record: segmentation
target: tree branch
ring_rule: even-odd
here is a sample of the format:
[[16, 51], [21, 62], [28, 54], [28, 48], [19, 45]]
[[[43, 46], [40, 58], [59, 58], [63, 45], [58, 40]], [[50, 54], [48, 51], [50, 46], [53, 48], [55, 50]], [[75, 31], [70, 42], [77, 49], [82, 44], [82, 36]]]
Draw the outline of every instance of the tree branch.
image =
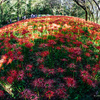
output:
[[94, 2], [97, 6], [100, 11], [100, 8], [98, 4], [95, 0], [93, 0]]

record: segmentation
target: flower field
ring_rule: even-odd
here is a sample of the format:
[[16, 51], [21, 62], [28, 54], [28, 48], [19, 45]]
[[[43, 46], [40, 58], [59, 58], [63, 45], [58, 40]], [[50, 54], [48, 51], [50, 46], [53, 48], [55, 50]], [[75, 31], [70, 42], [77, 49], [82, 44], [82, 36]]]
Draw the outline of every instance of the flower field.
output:
[[[92, 100], [97, 99], [100, 94], [100, 25], [92, 22], [87, 21], [87, 22], [83, 19], [78, 18], [74, 17], [64, 16], [43, 16], [45, 17], [40, 17], [28, 19], [16, 22], [8, 25], [4, 27], [0, 28], [0, 84], [1, 82], [0, 89], [0, 100]], [[9, 89], [7, 90], [2, 86], [7, 84], [11, 85]]]

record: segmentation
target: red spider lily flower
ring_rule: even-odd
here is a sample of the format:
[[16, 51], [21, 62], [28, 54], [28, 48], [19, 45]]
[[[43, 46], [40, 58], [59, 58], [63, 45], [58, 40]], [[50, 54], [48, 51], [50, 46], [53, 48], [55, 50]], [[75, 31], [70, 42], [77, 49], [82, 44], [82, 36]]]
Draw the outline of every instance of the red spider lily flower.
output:
[[35, 79], [32, 83], [32, 85], [34, 85], [36, 87], [43, 87], [44, 83], [44, 78], [37, 78], [39, 79]]
[[42, 47], [44, 48], [48, 46], [48, 44], [42, 43], [39, 45], [39, 48], [43, 48]]
[[87, 79], [88, 86], [89, 85], [95, 87], [96, 86], [94, 82], [93, 84], [93, 81], [91, 79]]
[[34, 50], [32, 49], [28, 50], [31, 52]]
[[50, 80], [48, 80], [44, 82], [44, 86], [45, 88], [49, 88], [49, 89], [53, 87], [54, 80], [48, 79]]
[[38, 100], [39, 98], [37, 95], [32, 93], [30, 96], [30, 100]]
[[94, 56], [97, 58], [100, 56], [96, 55]]
[[17, 59], [21, 61], [23, 61], [24, 56], [22, 55], [20, 55]]
[[74, 54], [69, 54], [68, 57], [72, 58], [70, 59], [75, 59], [75, 55]]
[[67, 86], [70, 87], [75, 87], [76, 83], [76, 81], [72, 78], [67, 78]]
[[7, 65], [12, 63], [13, 60], [10, 58], [9, 57], [7, 64]]
[[87, 41], [87, 45], [90, 45], [94, 43], [91, 41]]
[[61, 73], [65, 72], [65, 69], [63, 69], [59, 67], [57, 70], [57, 71]]
[[16, 70], [12, 70], [11, 69], [10, 74], [13, 78], [16, 78], [17, 76], [17, 71]]
[[76, 87], [76, 82], [73, 78], [67, 77], [64, 78], [64, 79], [66, 82], [68, 87]]
[[88, 52], [93, 53], [93, 51], [92, 50], [88, 50]]
[[100, 50], [100, 46], [95, 47]]
[[77, 57], [76, 61], [78, 62], [79, 61], [80, 63], [82, 59], [79, 55], [79, 57]]
[[33, 43], [29, 43], [29, 42], [24, 45], [28, 48], [29, 48], [33, 47], [34, 44]]
[[45, 68], [41, 68], [41, 70], [43, 73], [47, 73], [48, 71], [48, 69], [44, 67]]
[[77, 66], [73, 63], [72, 63], [67, 66], [67, 67], [71, 68], [75, 68]]
[[90, 70], [91, 68], [91, 66], [89, 64], [85, 66], [86, 68], [86, 69]]
[[65, 43], [64, 39], [62, 38], [59, 39], [61, 43]]
[[27, 71], [31, 71], [33, 66], [31, 65], [27, 65], [26, 68]]
[[44, 65], [42, 63], [39, 67], [40, 69], [44, 68]]
[[5, 46], [1, 46], [0, 49], [3, 49], [4, 47]]
[[51, 45], [53, 45], [57, 43], [53, 40], [48, 40], [48, 43]]
[[44, 59], [43, 58], [39, 58], [38, 57], [37, 62], [40, 63], [44, 62]]
[[58, 47], [55, 48], [58, 50], [62, 49], [58, 46]]
[[87, 49], [88, 47], [88, 46], [83, 44], [82, 46]]
[[41, 52], [36, 52], [35, 54], [36, 56], [40, 56], [41, 54]]
[[5, 76], [3, 76], [1, 77], [0, 78], [2, 81], [5, 79]]
[[88, 57], [92, 56], [89, 54], [91, 53], [86, 52], [85, 55]]
[[66, 94], [66, 89], [64, 88], [59, 88], [54, 92], [61, 98], [65, 98]]
[[27, 73], [28, 78], [29, 77], [32, 77], [32, 74], [31, 73]]
[[24, 29], [23, 28], [22, 35], [23, 35], [29, 32], [30, 31], [28, 31]]
[[0, 90], [0, 97], [3, 97], [4, 95], [4, 91], [2, 90]]
[[3, 69], [1, 68], [3, 64], [4, 63], [0, 63], [0, 69]]
[[23, 54], [19, 51], [16, 53], [19, 55]]
[[14, 78], [10, 76], [7, 77], [7, 82], [11, 84], [12, 84], [12, 83], [14, 80]]
[[64, 59], [59, 59], [62, 61], [67, 61], [67, 59], [63, 58]]
[[2, 55], [1, 58], [2, 59], [6, 60], [8, 57], [7, 55]]
[[43, 51], [42, 53], [41, 51], [41, 56], [43, 57], [47, 57], [45, 56], [49, 55], [49, 51]]
[[77, 41], [75, 42], [72, 43], [75, 44], [78, 46], [82, 45], [82, 42], [80, 41]]
[[55, 70], [53, 69], [49, 69], [47, 70], [48, 74], [55, 74]]
[[54, 92], [49, 90], [45, 93], [45, 96], [49, 98], [49, 99], [54, 96]]
[[20, 92], [22, 98], [24, 98], [29, 99], [31, 94], [32, 94], [32, 91], [28, 89], [24, 89], [24, 91], [22, 92]]
[[24, 77], [24, 71], [22, 70], [18, 72], [17, 78], [19, 81], [23, 79]]
[[22, 67], [20, 63], [19, 65], [16, 66], [20, 68]]

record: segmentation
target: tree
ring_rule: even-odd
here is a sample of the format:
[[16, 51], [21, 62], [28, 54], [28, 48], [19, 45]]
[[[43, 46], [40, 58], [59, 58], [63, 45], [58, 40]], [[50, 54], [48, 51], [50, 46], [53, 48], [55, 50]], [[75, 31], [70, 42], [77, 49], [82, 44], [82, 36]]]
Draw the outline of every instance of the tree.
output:
[[88, 17], [88, 13], [87, 8], [85, 4], [85, 0], [72, 0], [78, 4], [76, 5], [79, 5], [85, 12], [85, 18], [87, 22]]

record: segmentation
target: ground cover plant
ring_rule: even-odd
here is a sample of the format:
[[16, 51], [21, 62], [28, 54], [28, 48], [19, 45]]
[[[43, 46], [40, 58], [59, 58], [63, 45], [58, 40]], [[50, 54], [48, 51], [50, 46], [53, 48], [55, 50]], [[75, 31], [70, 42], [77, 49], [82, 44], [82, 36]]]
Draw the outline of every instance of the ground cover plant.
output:
[[[100, 94], [100, 25], [87, 21], [87, 22], [83, 19], [73, 17], [65, 16], [46, 16], [42, 17], [38, 17], [20, 21], [6, 26], [0, 29], [0, 85], [0, 100], [92, 100], [97, 99]], [[9, 85], [9, 89], [7, 91], [3, 86]]]

